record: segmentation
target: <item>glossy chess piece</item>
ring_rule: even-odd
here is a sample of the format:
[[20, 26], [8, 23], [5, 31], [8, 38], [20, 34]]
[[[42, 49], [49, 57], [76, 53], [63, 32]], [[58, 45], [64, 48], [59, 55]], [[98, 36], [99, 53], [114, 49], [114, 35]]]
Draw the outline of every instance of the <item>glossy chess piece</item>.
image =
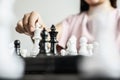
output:
[[55, 55], [57, 55], [56, 45], [58, 42], [56, 38], [58, 33], [56, 30], [55, 26], [53, 24], [51, 27], [51, 31], [49, 32], [50, 36], [50, 41], [49, 41], [51, 45], [50, 48], [50, 54]]
[[40, 49], [39, 54], [40, 55], [46, 55], [47, 54], [46, 50], [46, 46], [48, 45], [46, 45], [48, 41], [47, 40], [48, 34], [45, 28], [44, 28], [42, 32], [41, 33], [41, 38], [42, 38], [39, 44]]

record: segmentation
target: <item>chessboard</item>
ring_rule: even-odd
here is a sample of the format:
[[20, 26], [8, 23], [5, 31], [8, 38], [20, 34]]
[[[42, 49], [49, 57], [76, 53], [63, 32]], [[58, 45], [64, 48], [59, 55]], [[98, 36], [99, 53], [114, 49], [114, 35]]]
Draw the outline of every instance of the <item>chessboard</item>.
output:
[[41, 56], [43, 57], [31, 58], [24, 58], [25, 64], [26, 62], [25, 67], [25, 74], [23, 78], [25, 80], [30, 80], [34, 79], [41, 80], [39, 79], [51, 80], [55, 79], [56, 80], [67, 80], [65, 79], [74, 80], [118, 80], [120, 79], [112, 78], [111, 78], [99, 76], [98, 75], [93, 77], [87, 78], [82, 71], [82, 69], [80, 69], [82, 62], [84, 57], [82, 56]]
[[[47, 73], [56, 74], [77, 74], [81, 72], [79, 69], [78, 71], [78, 60], [79, 62], [80, 63], [82, 62], [82, 58], [84, 57], [80, 56], [41, 56], [43, 57], [31, 58], [24, 58], [26, 65], [24, 66], [26, 66], [25, 70], [25, 74], [49, 74]], [[80, 65], [79, 63], [79, 67]]]

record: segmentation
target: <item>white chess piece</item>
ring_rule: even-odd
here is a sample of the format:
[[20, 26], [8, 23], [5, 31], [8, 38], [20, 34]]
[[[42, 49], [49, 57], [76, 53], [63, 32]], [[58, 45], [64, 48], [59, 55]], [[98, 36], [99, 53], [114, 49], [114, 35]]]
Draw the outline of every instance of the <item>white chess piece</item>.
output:
[[76, 42], [77, 40], [75, 36], [73, 34], [68, 41], [67, 44], [66, 54], [67, 53], [69, 55], [77, 55]]
[[22, 57], [27, 58], [25, 57], [30, 57], [30, 53], [26, 50], [28, 49], [21, 49], [20, 52]]
[[88, 47], [88, 55], [86, 56], [92, 56], [93, 55], [93, 51], [94, 47], [93, 44], [88, 44], [87, 49]]
[[38, 23], [36, 23], [36, 25], [33, 38], [34, 42], [33, 47], [31, 54], [32, 57], [35, 57], [39, 52], [39, 43], [41, 39], [40, 34], [42, 30], [41, 27], [42, 26]]
[[87, 43], [88, 41], [86, 37], [81, 37], [80, 40], [80, 46], [79, 55], [88, 56], [89, 55], [88, 48], [87, 50], [88, 44]]
[[97, 42], [93, 42], [94, 49], [97, 49], [99, 47], [99, 43]]
[[62, 56], [66, 56], [67, 54], [66, 50], [64, 49], [63, 49], [60, 51], [61, 55]]

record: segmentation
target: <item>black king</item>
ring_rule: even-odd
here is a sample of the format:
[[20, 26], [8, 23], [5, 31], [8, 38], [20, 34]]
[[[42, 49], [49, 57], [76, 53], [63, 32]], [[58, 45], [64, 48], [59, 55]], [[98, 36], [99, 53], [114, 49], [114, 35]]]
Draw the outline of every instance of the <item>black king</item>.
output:
[[57, 53], [56, 48], [56, 43], [58, 43], [57, 39], [56, 38], [56, 37], [58, 33], [57, 31], [56, 33], [56, 29], [54, 25], [51, 26], [51, 31], [49, 32], [50, 36], [50, 41], [51, 45], [50, 49], [50, 53], [54, 55]]

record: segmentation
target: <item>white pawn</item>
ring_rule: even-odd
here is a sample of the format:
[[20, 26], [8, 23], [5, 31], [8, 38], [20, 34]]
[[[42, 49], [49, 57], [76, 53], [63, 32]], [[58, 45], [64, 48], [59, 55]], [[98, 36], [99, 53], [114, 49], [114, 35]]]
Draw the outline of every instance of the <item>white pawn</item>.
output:
[[88, 56], [89, 55], [88, 48], [88, 44], [87, 43], [88, 41], [86, 37], [81, 37], [80, 40], [80, 46], [79, 55]]
[[99, 43], [97, 42], [93, 42], [93, 53], [96, 54], [97, 54], [99, 50], [98, 51], [99, 47]]
[[76, 42], [77, 40], [75, 36], [73, 34], [68, 41], [67, 44], [66, 54], [71, 55], [77, 55]]
[[27, 49], [21, 49], [20, 52], [22, 57], [27, 58], [25, 57], [30, 57], [30, 53], [28, 53]]
[[34, 34], [33, 38], [34, 42], [33, 47], [31, 54], [31, 57], [35, 57], [39, 52], [39, 43], [41, 39], [40, 34], [42, 30], [41, 27], [41, 26], [43, 26], [38, 23], [36, 23]]
[[94, 49], [95, 49], [99, 47], [99, 43], [97, 42], [93, 42]]

